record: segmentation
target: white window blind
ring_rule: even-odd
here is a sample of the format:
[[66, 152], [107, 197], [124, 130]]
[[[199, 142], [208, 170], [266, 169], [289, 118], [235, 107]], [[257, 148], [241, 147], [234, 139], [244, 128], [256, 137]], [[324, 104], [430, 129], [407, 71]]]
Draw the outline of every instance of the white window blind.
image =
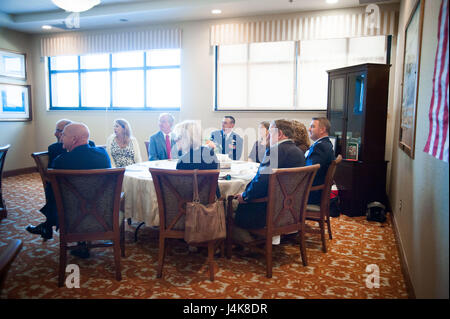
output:
[[111, 53], [127, 51], [142, 51], [160, 49], [181, 49], [181, 30], [177, 28], [171, 29], [159, 29], [117, 32], [94, 32], [64, 33], [42, 37], [41, 40], [41, 56], [79, 55], [105, 53]]
[[251, 22], [235, 23], [214, 25], [210, 27], [210, 46], [263, 42], [288, 41], [311, 40], [341, 38], [347, 38], [368, 36], [387, 35], [392, 35], [397, 34], [398, 9], [393, 9], [389, 7], [385, 10], [381, 9], [376, 13], [376, 18], [365, 12], [365, 7], [360, 7], [355, 11], [339, 14], [330, 14], [326, 11], [320, 14], [314, 14], [310, 13], [300, 14], [296, 17], [276, 20], [267, 20]]

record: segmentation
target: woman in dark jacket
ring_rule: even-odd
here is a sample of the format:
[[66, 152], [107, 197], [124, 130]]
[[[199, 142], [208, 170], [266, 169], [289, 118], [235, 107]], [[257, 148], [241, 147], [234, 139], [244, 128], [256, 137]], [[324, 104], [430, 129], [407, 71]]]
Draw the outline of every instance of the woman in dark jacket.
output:
[[254, 162], [260, 163], [262, 160], [264, 156], [266, 151], [269, 147], [269, 130], [270, 122], [266, 121], [264, 121], [259, 124], [258, 129], [259, 134], [258, 139], [253, 146], [253, 147], [248, 157], [248, 159]]
[[[173, 131], [175, 135], [175, 139], [178, 148], [181, 152], [181, 156], [177, 163], [176, 169], [185, 170], [193, 170], [195, 169], [204, 170], [219, 169], [219, 162], [215, 154], [213, 149], [201, 145], [201, 133], [200, 128], [196, 121], [183, 121], [175, 126]], [[219, 199], [220, 195], [219, 188], [217, 187], [216, 195]]]

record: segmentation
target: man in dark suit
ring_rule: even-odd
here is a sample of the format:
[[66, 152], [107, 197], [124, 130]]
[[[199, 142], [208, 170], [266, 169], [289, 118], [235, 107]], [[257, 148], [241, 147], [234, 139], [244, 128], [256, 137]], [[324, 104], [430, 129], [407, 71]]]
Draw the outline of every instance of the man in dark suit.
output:
[[[72, 121], [67, 119], [60, 119], [56, 124], [56, 128], [54, 134], [58, 141], [48, 146], [49, 164], [58, 156], [63, 153], [68, 152], [63, 147], [63, 145], [61, 141], [61, 135], [64, 129], [67, 125], [72, 123]], [[95, 144], [93, 141], [89, 141], [89, 145], [90, 145], [95, 148]]]
[[[86, 125], [79, 123], [72, 123], [65, 126], [60, 138], [63, 148], [68, 151], [59, 155], [49, 164], [49, 168], [62, 169], [92, 169], [111, 168], [111, 163], [109, 157], [105, 149], [98, 147], [91, 147], [88, 142], [89, 138], [89, 131]], [[40, 235], [46, 240], [52, 238], [53, 226], [58, 226], [58, 219], [55, 199], [52, 189], [50, 188], [47, 204], [40, 210], [47, 218], [45, 222], [34, 227], [30, 225], [25, 229], [31, 233]]]
[[[320, 117], [316, 118], [313, 118], [310, 125], [309, 130], [310, 137], [314, 142], [306, 153], [306, 166], [317, 164], [321, 164], [313, 182], [313, 186], [320, 185], [324, 183], [328, 168], [331, 163], [335, 158], [333, 146], [328, 136], [329, 134], [331, 125], [328, 119], [324, 117]], [[320, 204], [321, 198], [321, 190], [317, 191], [311, 191], [308, 201], [308, 204], [313, 204], [317, 205]]]
[[167, 113], [162, 113], [159, 117], [159, 125], [160, 131], [159, 131], [151, 136], [149, 142], [149, 150], [148, 148], [149, 161], [169, 159], [173, 158], [177, 158], [177, 152], [174, 146], [175, 144], [174, 137], [172, 131], [172, 127], [174, 123], [174, 118], [171, 114]]
[[226, 154], [233, 160], [239, 160], [241, 157], [243, 149], [243, 139], [236, 133], [232, 131], [235, 125], [235, 121], [234, 117], [230, 116], [225, 116], [222, 121], [222, 130], [216, 130], [211, 133], [210, 141], [206, 144], [214, 149], [217, 148], [219, 149], [219, 153]]
[[268, 192], [269, 176], [273, 168], [283, 168], [300, 167], [305, 166], [305, 159], [303, 151], [295, 145], [291, 139], [294, 133], [291, 122], [287, 120], [274, 120], [269, 127], [270, 141], [270, 148], [263, 159], [258, 170], [256, 175], [246, 187], [245, 191], [241, 194], [235, 195], [239, 203], [235, 217], [235, 222], [237, 226], [246, 229], [255, 229], [265, 227], [266, 221], [266, 203], [248, 203], [246, 202], [254, 199], [266, 197]]

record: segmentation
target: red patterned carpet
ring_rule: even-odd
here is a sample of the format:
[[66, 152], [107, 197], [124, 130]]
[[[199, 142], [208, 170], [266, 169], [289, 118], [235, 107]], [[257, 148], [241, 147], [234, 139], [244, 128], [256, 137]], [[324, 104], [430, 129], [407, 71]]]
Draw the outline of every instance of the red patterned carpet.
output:
[[[392, 227], [389, 220], [384, 225], [374, 222], [367, 222], [364, 217], [350, 218], [344, 215], [332, 219], [333, 240], [328, 241], [328, 253], [322, 253], [319, 235], [308, 235], [307, 248], [309, 265], [305, 268], [301, 263], [298, 246], [288, 243], [274, 246], [273, 279], [265, 278], [265, 256], [254, 253], [243, 256], [233, 255], [232, 259], [216, 258], [218, 266], [214, 282], [208, 281], [205, 252], [189, 253], [183, 242], [175, 241], [170, 252], [167, 256], [162, 280], [156, 278], [158, 242], [156, 233], [149, 228], [141, 228], [137, 244], [133, 239], [134, 224], [127, 229], [126, 248], [126, 258], [121, 258], [122, 282], [114, 280], [114, 267], [112, 249], [92, 249], [90, 258], [84, 260], [68, 255], [68, 263], [77, 264], [80, 269], [80, 288], [57, 288], [57, 277], [59, 242], [58, 234], [54, 233], [53, 239], [43, 243], [39, 236], [29, 234], [24, 228], [30, 223], [35, 225], [45, 219], [38, 210], [44, 203], [44, 195], [39, 175], [34, 173], [4, 179], [3, 189], [9, 217], [0, 222], [0, 251], [7, 240], [15, 238], [23, 240], [24, 246], [11, 268], [1, 298], [77, 298], [81, 299], [94, 298], [110, 299], [115, 298], [194, 298], [198, 299], [213, 298], [301, 299], [306, 298], [326, 299], [346, 298], [358, 299], [377, 298], [408, 298]], [[380, 286], [371, 288], [366, 287], [366, 265], [377, 264], [380, 272]]]

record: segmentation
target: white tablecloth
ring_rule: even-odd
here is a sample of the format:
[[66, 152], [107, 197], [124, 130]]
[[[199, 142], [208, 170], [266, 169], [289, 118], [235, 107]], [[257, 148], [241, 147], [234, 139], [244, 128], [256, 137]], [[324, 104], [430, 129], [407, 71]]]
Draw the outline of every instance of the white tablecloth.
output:
[[[123, 190], [125, 198], [125, 217], [130, 218], [134, 221], [143, 222], [148, 226], [159, 226], [159, 216], [157, 200], [155, 189], [149, 169], [151, 167], [169, 169], [176, 169], [177, 160], [164, 160], [160, 161], [150, 161], [127, 166], [123, 182]], [[230, 169], [221, 170], [219, 177], [219, 187], [221, 196], [226, 197], [230, 195], [236, 194], [244, 191], [246, 186], [256, 174], [259, 165], [258, 163], [238, 161], [232, 161]], [[226, 180], [222, 179], [228, 174], [231, 176], [231, 180]]]

